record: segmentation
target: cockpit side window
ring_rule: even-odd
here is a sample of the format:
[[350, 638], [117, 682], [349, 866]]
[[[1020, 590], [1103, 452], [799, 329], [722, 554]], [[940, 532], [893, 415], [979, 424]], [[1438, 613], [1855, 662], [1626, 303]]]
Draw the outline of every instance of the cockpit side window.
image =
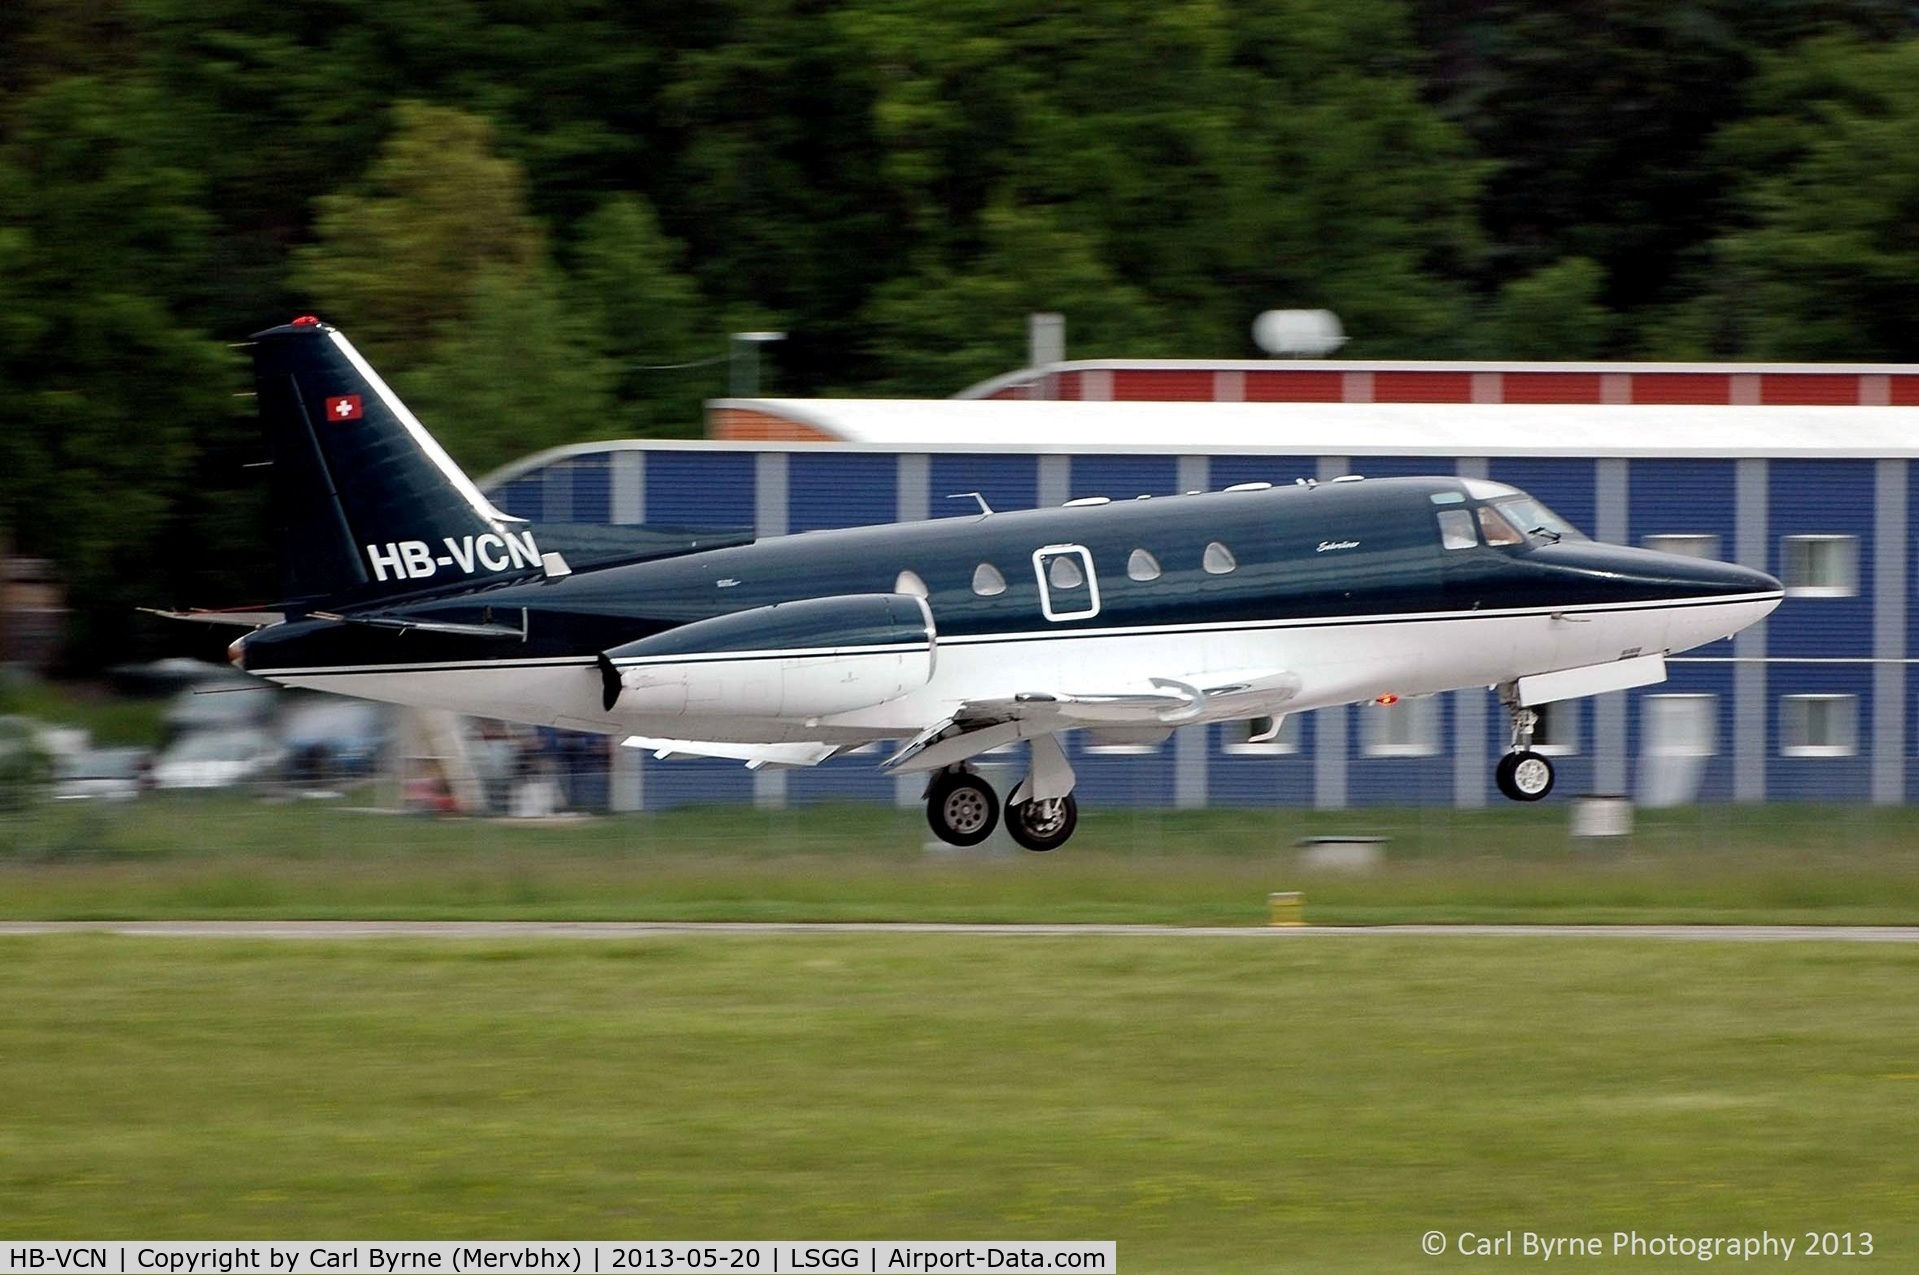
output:
[[1493, 546], [1511, 546], [1525, 543], [1525, 537], [1493, 505], [1481, 505], [1477, 512], [1479, 526], [1486, 543]]
[[1443, 548], [1447, 550], [1467, 549], [1477, 547], [1478, 539], [1474, 529], [1474, 520], [1471, 512], [1463, 508], [1439, 510], [1438, 516]]

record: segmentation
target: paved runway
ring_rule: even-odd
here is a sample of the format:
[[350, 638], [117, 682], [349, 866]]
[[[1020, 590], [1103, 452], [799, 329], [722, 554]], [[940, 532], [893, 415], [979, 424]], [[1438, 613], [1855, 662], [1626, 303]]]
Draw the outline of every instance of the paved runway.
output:
[[1009, 938], [1129, 937], [1187, 939], [1199, 938], [1277, 941], [1328, 938], [1592, 938], [1720, 942], [1832, 942], [1919, 943], [1919, 927], [1699, 925], [1459, 925], [1216, 927], [1105, 925], [878, 923], [623, 922], [403, 921], [208, 921], [106, 921], [0, 922], [0, 937], [60, 933], [96, 932], [146, 937], [323, 940], [383, 938], [458, 940], [544, 939], [619, 940], [675, 936], [914, 934]]

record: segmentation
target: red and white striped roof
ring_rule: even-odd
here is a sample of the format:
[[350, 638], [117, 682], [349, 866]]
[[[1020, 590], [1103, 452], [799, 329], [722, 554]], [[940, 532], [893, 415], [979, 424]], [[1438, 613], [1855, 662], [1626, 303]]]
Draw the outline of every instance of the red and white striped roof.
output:
[[953, 397], [965, 400], [1252, 402], [1794, 406], [1919, 406], [1919, 365], [1878, 365], [1705, 363], [1564, 363], [1308, 360], [1089, 360], [1027, 368], [978, 384]]

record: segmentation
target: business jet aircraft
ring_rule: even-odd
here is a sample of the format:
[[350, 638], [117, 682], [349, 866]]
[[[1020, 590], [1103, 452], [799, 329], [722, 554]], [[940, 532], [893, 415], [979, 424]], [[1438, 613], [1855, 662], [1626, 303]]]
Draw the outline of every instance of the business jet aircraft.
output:
[[286, 524], [286, 601], [269, 611], [168, 613], [258, 626], [229, 648], [234, 665], [280, 684], [608, 735], [660, 753], [732, 757], [752, 766], [808, 766], [876, 740], [906, 740], [882, 765], [897, 772], [928, 772], [928, 822], [950, 844], [978, 844], [995, 829], [1001, 803], [968, 760], [1024, 739], [1031, 763], [1005, 804], [1008, 834], [1033, 851], [1058, 847], [1076, 827], [1075, 779], [1059, 737], [1081, 727], [1151, 739], [1186, 724], [1266, 718], [1273, 733], [1288, 712], [1494, 686], [1511, 716], [1511, 749], [1496, 766], [1497, 786], [1516, 801], [1542, 799], [1554, 783], [1550, 760], [1530, 750], [1536, 705], [1663, 681], [1665, 655], [1728, 636], [1770, 613], [1783, 595], [1777, 579], [1739, 566], [1593, 543], [1524, 492], [1495, 482], [1450, 476], [1235, 487], [1219, 492], [1120, 501], [1079, 499], [1059, 508], [968, 516], [762, 539], [644, 529], [534, 526], [496, 510], [338, 330], [305, 316], [252, 338], [260, 414], [271, 444], [276, 505]]

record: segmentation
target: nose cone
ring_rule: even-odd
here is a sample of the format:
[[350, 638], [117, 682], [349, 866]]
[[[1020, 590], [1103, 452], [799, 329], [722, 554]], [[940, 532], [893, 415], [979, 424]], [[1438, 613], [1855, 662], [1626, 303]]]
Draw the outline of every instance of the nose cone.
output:
[[1776, 599], [1784, 594], [1780, 581], [1763, 571], [1720, 561], [1587, 541], [1544, 546], [1533, 552], [1532, 559], [1569, 577], [1581, 577], [1608, 587], [1608, 592], [1627, 594], [1649, 600], [1666, 599], [1676, 601], [1715, 598], [1758, 601], [1768, 597]]
[[1762, 571], [1735, 564], [1670, 554], [1650, 554], [1664, 563], [1664, 572], [1676, 588], [1700, 596], [1783, 595], [1783, 586], [1778, 579]]

